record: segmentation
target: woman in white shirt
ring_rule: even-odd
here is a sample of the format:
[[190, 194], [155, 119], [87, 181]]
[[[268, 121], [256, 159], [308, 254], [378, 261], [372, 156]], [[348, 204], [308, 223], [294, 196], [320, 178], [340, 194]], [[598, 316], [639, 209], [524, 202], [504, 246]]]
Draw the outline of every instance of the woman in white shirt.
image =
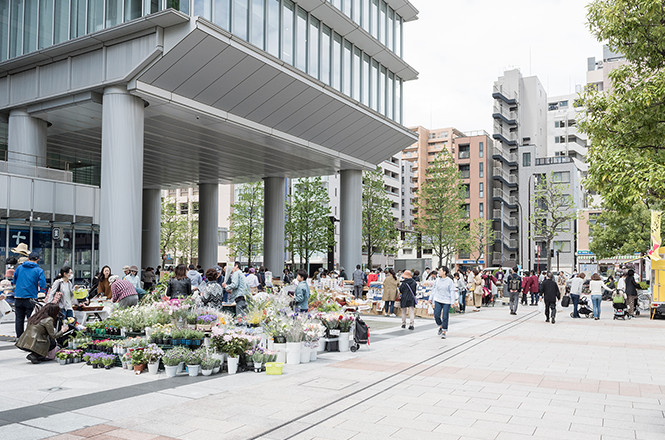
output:
[[457, 290], [452, 279], [449, 276], [449, 269], [444, 266], [438, 269], [438, 276], [434, 283], [429, 302], [434, 305], [434, 315], [436, 323], [439, 327], [438, 332], [442, 339], [445, 339], [448, 328], [449, 318], [449, 312], [451, 305], [457, 300]]
[[593, 312], [595, 320], [599, 320], [600, 316], [601, 308], [602, 296], [603, 290], [612, 291], [603, 283], [602, 279], [598, 273], [594, 273], [591, 277], [589, 285], [589, 289], [593, 306]]
[[249, 273], [246, 277], [246, 282], [252, 293], [257, 293], [258, 291], [259, 283], [260, 285], [258, 278], [255, 274], [255, 269], [250, 267], [249, 272]]

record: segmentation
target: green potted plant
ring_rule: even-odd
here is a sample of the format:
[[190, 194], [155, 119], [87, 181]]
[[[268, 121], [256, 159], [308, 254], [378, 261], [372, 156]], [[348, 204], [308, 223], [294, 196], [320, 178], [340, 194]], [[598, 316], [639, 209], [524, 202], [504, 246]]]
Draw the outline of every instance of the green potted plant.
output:
[[164, 351], [159, 347], [155, 344], [149, 344], [143, 351], [143, 355], [148, 365], [148, 369], [151, 374], [157, 374], [158, 372], [160, 359], [164, 355]]
[[189, 376], [194, 377], [198, 375], [201, 367], [201, 356], [199, 352], [195, 351], [191, 351], [187, 357], [186, 362]]
[[144, 356], [141, 350], [135, 350], [132, 352], [132, 356], [131, 360], [135, 374], [140, 374], [145, 369], [146, 361]]
[[205, 376], [210, 376], [213, 372], [213, 371], [215, 364], [215, 359], [205, 357], [201, 362], [201, 367], [202, 375]]
[[218, 374], [221, 369], [221, 363], [222, 363], [221, 359], [217, 358], [215, 358], [213, 359], [214, 363], [212, 374]]
[[175, 377], [179, 369], [179, 365], [183, 360], [182, 354], [179, 352], [181, 351], [176, 348], [169, 350], [165, 351], [162, 357], [162, 361], [165, 367], [167, 377]]
[[111, 354], [107, 355], [102, 358], [102, 363], [105, 369], [111, 369], [115, 362], [115, 355]]
[[62, 350], [56, 354], [56, 356], [57, 360], [60, 365], [66, 365], [69, 354], [66, 350]]

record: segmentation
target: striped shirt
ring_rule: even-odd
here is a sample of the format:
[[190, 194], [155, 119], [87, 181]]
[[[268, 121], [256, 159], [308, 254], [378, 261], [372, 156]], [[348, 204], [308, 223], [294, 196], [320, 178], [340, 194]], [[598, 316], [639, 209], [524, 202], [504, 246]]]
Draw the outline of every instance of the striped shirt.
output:
[[131, 282], [126, 280], [122, 280], [118, 279], [111, 285], [112, 299], [113, 302], [117, 302], [129, 296], [138, 294]]

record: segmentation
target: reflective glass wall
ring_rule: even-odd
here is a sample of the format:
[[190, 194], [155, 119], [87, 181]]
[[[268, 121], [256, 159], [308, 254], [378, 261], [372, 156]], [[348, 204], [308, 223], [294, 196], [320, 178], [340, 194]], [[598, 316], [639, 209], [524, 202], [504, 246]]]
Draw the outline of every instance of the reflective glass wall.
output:
[[[350, 97], [397, 122], [402, 123], [402, 79], [331, 28], [291, 0], [0, 0], [0, 62], [78, 37], [95, 32], [168, 8], [204, 18]], [[402, 19], [382, 0], [337, 0], [332, 3], [395, 53], [401, 56], [402, 36]]]

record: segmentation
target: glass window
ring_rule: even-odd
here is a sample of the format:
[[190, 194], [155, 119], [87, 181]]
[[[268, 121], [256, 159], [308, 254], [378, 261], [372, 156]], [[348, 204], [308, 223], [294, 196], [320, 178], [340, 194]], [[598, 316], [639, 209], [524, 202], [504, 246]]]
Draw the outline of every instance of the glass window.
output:
[[558, 183], [569, 183], [570, 181], [570, 172], [566, 171], [564, 172], [555, 172], [552, 174], [553, 180], [553, 182]]
[[[9, 15], [10, 7], [9, 2], [3, 0], [0, 4], [0, 61], [6, 60], [8, 57], [9, 27]], [[0, 258], [4, 258], [4, 254], [1, 254]]]
[[388, 6], [387, 22], [386, 35], [387, 45], [388, 49], [393, 50], [394, 46], [394, 40], [393, 42], [394, 34], [393, 36], [394, 30], [394, 10]]
[[282, 54], [281, 59], [290, 64], [293, 64], [293, 34], [294, 4], [291, 0], [284, 0], [282, 7], [282, 30], [281, 53]]
[[361, 53], [360, 48], [354, 47], [353, 52], [353, 60], [352, 91], [352, 98], [360, 101], [361, 79]]
[[53, 241], [54, 254], [53, 263], [54, 270], [58, 273], [61, 268], [65, 266], [74, 267], [73, 263], [74, 263], [72, 256], [72, 249], [74, 245], [73, 241], [72, 230], [61, 226], [61, 232], [60, 239]]
[[24, 19], [23, 53], [29, 53], [37, 49], [38, 12], [38, 3], [34, 1], [29, 1], [25, 2]]
[[332, 85], [336, 90], [341, 90], [341, 73], [342, 39], [339, 34], [335, 33], [333, 37], [333, 45], [331, 67], [332, 81], [331, 79]]
[[387, 95], [387, 107], [386, 116], [391, 119], [393, 118], [394, 114], [393, 109], [394, 111], [394, 100], [393, 102], [394, 97], [393, 93], [394, 89], [394, 75], [392, 72], [388, 72], [388, 82], [386, 88], [387, 92], [386, 97]]
[[479, 144], [479, 157], [482, 158], [484, 157], [484, 144], [485, 143], [481, 142]]
[[370, 73], [370, 60], [369, 55], [363, 54], [362, 60], [361, 85], [361, 92], [362, 94], [361, 98], [361, 102], [369, 107], [369, 101], [370, 89], [369, 85]]
[[362, 3], [362, 11], [361, 24], [362, 28], [369, 32], [370, 28], [370, 1], [372, 0], [360, 0]]
[[[0, 227], [0, 274], [4, 274], [6, 270], [6, 254], [7, 244], [6, 238], [7, 228], [3, 223]], [[2, 5], [0, 5], [0, 13], [3, 7], [8, 6], [6, 2]]]
[[371, 0], [370, 11], [370, 34], [376, 38], [378, 35], [378, 30], [377, 26], [378, 18], [379, 11], [378, 0]]
[[379, 103], [378, 101], [379, 110], [378, 108], [379, 113], [385, 115], [386, 109], [386, 69], [383, 65], [380, 68], [380, 73], [378, 83], [378, 97]]
[[250, 26], [251, 30], [250, 37], [250, 42], [254, 45], [264, 50], [264, 4], [265, 6], [264, 0], [251, 0], [251, 5]]
[[352, 2], [352, 18], [356, 23], [360, 24], [361, 20], [361, 0], [346, 0]]
[[466, 179], [470, 178], [470, 165], [468, 164], [464, 165], [459, 165], [459, 167], [460, 175], [462, 179]]
[[320, 24], [319, 20], [310, 15], [309, 19], [308, 48], [308, 68], [307, 72], [314, 78], [319, 78], [319, 46], [320, 42], [319, 35]]
[[186, 13], [184, 14], [189, 14], [189, 0], [167, 0], [166, 5], [167, 8], [172, 8], [180, 11]]
[[[230, 30], [230, 0], [214, 0], [213, 21], [216, 24], [220, 26], [227, 31]], [[278, 3], [278, 1], [272, 0], [272, 3]]]
[[195, 16], [199, 16], [210, 20], [212, 13], [212, 7], [211, 0], [194, 0], [194, 6], [193, 11]]
[[343, 57], [343, 86], [342, 90], [345, 95], [351, 96], [351, 78], [352, 64], [351, 59], [352, 55], [352, 46], [350, 42], [344, 40]]
[[342, 0], [331, 0], [332, 4], [337, 8], [341, 10], [341, 4]]
[[75, 282], [80, 283], [84, 281], [90, 281], [93, 275], [92, 256], [92, 231], [76, 230], [75, 235], [74, 252]]
[[91, 0], [88, 5], [88, 26], [87, 28], [89, 32], [96, 32], [104, 29], [104, 3]]
[[321, 28], [321, 65], [320, 77], [321, 81], [327, 84], [331, 84], [330, 73], [331, 51], [331, 29], [322, 23]]
[[[125, 0], [125, 8], [124, 12], [125, 16], [125, 21], [129, 21], [141, 17], [142, 13], [142, 0]], [[209, 21], [211, 16], [210, 11], [210, 4], [211, 0], [204, 0], [204, 3], [208, 4], [207, 9], [208, 12], [207, 15], [198, 14], [206, 17]]]
[[466, 144], [468, 145], [459, 145], [458, 150], [458, 158], [461, 159], [469, 159], [470, 157], [470, 145]]
[[296, 59], [295, 66], [299, 69], [305, 72], [307, 67], [307, 12], [300, 7], [297, 8], [296, 25], [296, 35], [295, 39], [296, 43]]
[[395, 79], [395, 116], [394, 120], [401, 124], [402, 122], [402, 80], [396, 76]]
[[386, 42], [386, 30], [385, 32], [386, 24], [386, 15], [387, 11], [386, 10], [387, 6], [385, 2], [381, 1], [379, 10], [378, 23], [378, 37], [379, 41], [385, 44]]
[[522, 154], [523, 158], [523, 166], [526, 167], [530, 167], [531, 165], [531, 153], [524, 153]]
[[479, 203], [479, 216], [482, 220], [484, 217], [484, 203], [480, 202], [482, 203]]
[[377, 61], [373, 60], [371, 61], [370, 84], [369, 82], [370, 90], [370, 107], [376, 111], [378, 111], [378, 87], [379, 69], [379, 65]]
[[463, 204], [463, 209], [464, 215], [463, 213], [464, 218], [470, 218], [470, 204]]
[[31, 250], [38, 253], [40, 256], [38, 263], [45, 273], [45, 278], [49, 284], [51, 281], [52, 241], [51, 234], [51, 228], [45, 228], [33, 227], [32, 238], [32, 243]]
[[280, 0], [268, 0], [267, 19], [267, 29], [266, 48], [269, 53], [275, 56], [279, 57], [280, 23], [279, 25], [280, 13]]
[[122, 22], [122, 0], [106, 0], [106, 13], [105, 24], [107, 28], [114, 26]]
[[343, 13], [349, 17], [353, 16], [352, 15], [351, 8], [352, 10], [351, 4], [352, 0], [343, 0], [343, 4], [342, 7]]
[[232, 11], [233, 15], [232, 32], [237, 36], [245, 40], [249, 39], [248, 38], [248, 0], [233, 0], [233, 7]]
[[479, 185], [479, 196], [480, 198], [484, 198], [484, 182], [480, 182]]
[[401, 17], [397, 14], [395, 14], [395, 19], [394, 23], [395, 29], [394, 28], [395, 38], [394, 51], [398, 56], [402, 57], [402, 22]]
[[16, 0], [11, 3], [11, 12], [10, 16], [11, 20], [9, 27], [10, 31], [9, 44], [9, 58], [12, 58], [21, 55], [23, 46], [22, 42], [23, 32], [23, 0]]
[[484, 176], [484, 164], [483, 162], [479, 162], [479, 178], [483, 178]]
[[53, 43], [56, 44], [66, 41], [68, 39], [69, 31], [69, 22], [68, 18], [69, 14], [69, 0], [55, 0], [54, 17], [54, 39]]

